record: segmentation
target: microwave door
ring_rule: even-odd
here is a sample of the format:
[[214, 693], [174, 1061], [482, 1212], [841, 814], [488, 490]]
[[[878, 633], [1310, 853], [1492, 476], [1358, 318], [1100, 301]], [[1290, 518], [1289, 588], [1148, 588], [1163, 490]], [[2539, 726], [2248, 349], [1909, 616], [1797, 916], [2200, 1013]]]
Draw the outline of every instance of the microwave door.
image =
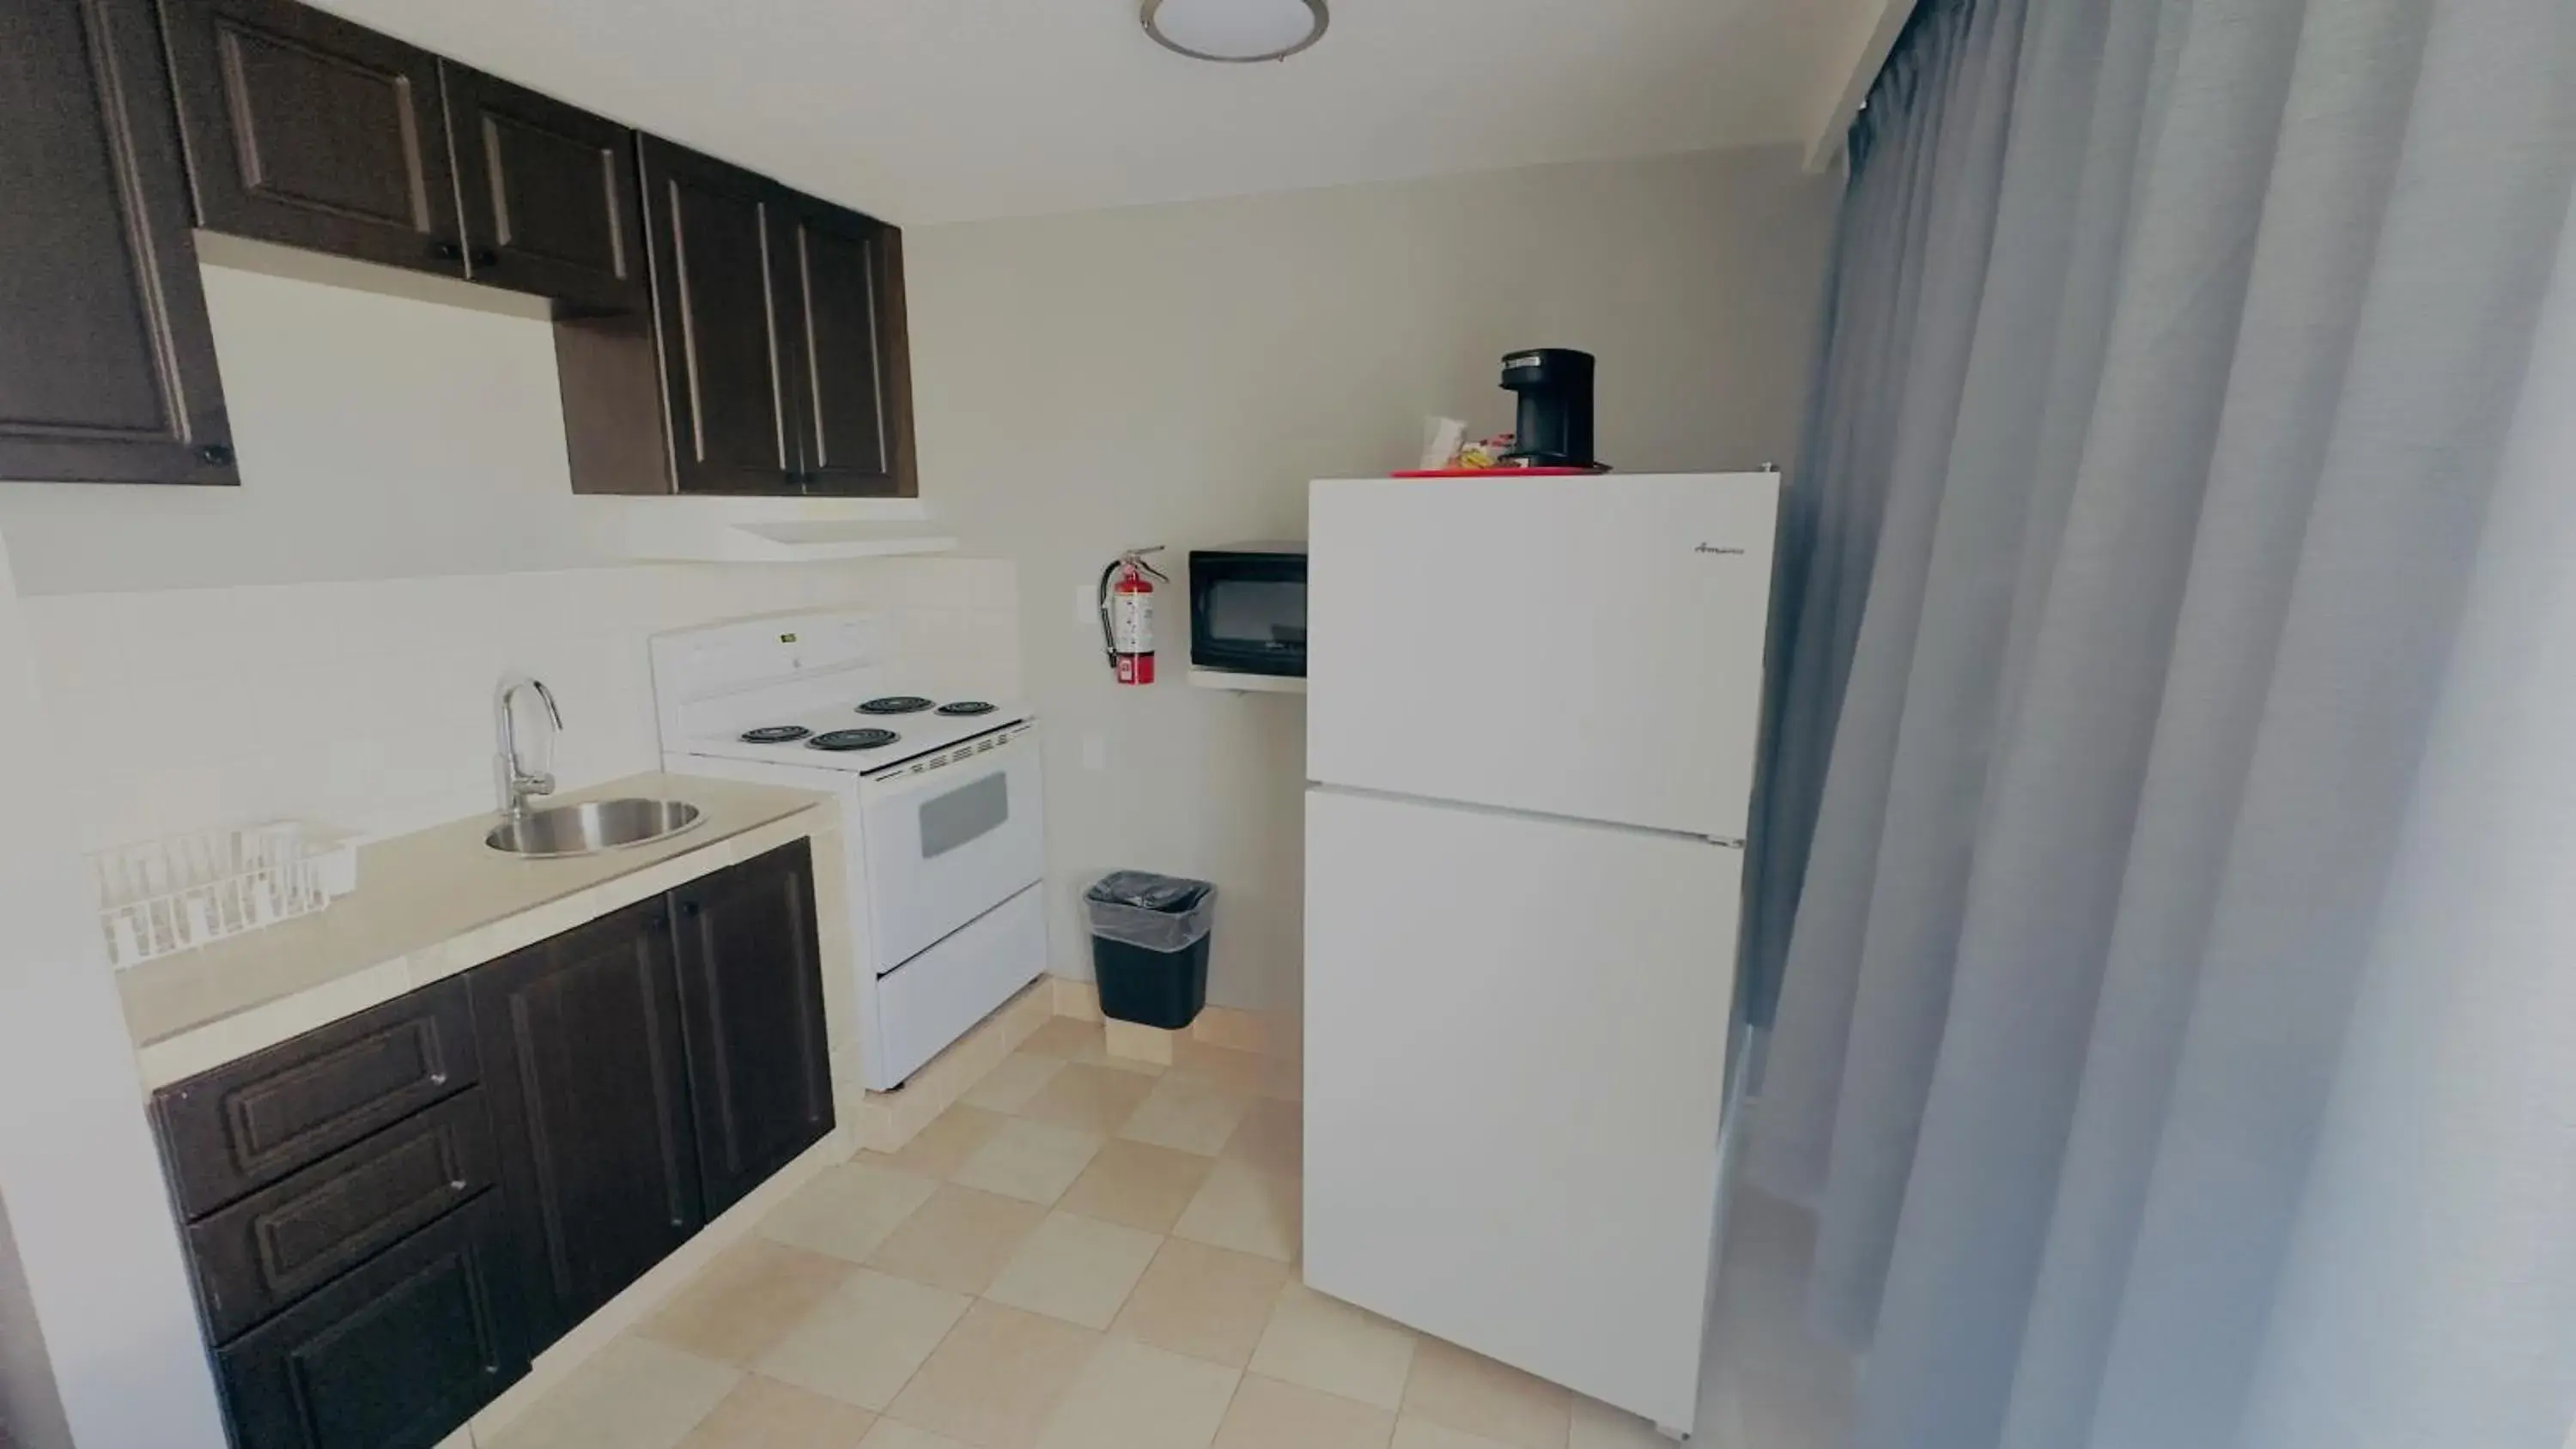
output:
[[1230, 560], [1218, 565], [1194, 563], [1192, 598], [1192, 664], [1204, 668], [1291, 676], [1305, 673], [1307, 627], [1304, 561]]

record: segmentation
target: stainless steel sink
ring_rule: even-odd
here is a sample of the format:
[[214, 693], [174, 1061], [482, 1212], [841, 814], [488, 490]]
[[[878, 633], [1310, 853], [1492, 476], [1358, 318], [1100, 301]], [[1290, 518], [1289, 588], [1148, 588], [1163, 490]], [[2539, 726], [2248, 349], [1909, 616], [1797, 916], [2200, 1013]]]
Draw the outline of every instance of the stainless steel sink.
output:
[[685, 802], [640, 798], [625, 798], [530, 810], [506, 820], [487, 834], [485, 843], [494, 850], [528, 858], [549, 858], [587, 855], [645, 844], [687, 831], [701, 822], [702, 810]]

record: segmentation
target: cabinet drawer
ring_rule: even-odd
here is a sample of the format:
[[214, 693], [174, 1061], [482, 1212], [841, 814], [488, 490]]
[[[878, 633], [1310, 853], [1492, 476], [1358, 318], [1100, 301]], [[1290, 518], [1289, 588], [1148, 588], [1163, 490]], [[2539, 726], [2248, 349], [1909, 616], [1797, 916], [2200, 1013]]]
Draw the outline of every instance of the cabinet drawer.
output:
[[225, 1209], [187, 1229], [211, 1338], [221, 1344], [495, 1184], [495, 1170], [490, 1128], [480, 1091], [469, 1089]]
[[194, 1220], [313, 1163], [475, 1082], [479, 1073], [464, 982], [451, 979], [161, 1090], [153, 1101], [174, 1190], [187, 1218]]
[[517, 1302], [504, 1268], [499, 1193], [485, 1193], [222, 1349], [215, 1355], [237, 1449], [426, 1449], [439, 1443], [526, 1371], [527, 1357]]

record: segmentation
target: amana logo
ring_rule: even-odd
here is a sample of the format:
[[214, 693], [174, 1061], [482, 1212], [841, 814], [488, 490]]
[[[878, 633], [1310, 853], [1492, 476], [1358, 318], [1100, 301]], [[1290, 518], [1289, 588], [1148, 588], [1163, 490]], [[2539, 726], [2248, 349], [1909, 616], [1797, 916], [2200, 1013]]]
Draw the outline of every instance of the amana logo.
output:
[[1718, 545], [1703, 541], [1696, 545], [1694, 553], [1725, 556], [1743, 556], [1748, 551], [1742, 547]]

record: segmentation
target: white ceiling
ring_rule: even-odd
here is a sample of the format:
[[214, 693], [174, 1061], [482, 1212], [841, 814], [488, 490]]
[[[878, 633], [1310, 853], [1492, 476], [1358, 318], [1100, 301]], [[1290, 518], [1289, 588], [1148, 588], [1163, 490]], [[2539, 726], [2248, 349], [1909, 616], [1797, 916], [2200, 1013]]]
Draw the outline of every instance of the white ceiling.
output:
[[1817, 120], [1844, 84], [1852, 35], [1886, 0], [1333, 0], [1331, 30], [1316, 47], [1283, 63], [1231, 67], [1191, 61], [1154, 46], [1140, 30], [1133, 0], [415, 0], [324, 0], [326, 7], [453, 57], [905, 224], [1055, 212], [1566, 161], [1812, 139]]

